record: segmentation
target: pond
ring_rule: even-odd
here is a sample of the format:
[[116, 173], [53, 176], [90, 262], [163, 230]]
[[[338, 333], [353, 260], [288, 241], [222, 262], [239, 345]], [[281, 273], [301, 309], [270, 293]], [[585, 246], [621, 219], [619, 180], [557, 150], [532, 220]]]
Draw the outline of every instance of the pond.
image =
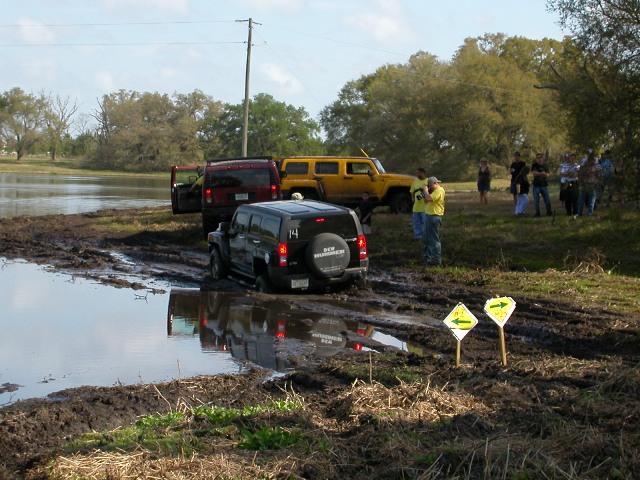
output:
[[45, 396], [53, 392], [80, 386], [111, 386], [119, 384], [154, 383], [200, 375], [244, 372], [250, 362], [277, 372], [287, 372], [292, 368], [283, 352], [322, 356], [333, 355], [343, 348], [364, 349], [356, 340], [361, 336], [367, 336], [381, 343], [407, 350], [410, 346], [395, 338], [381, 333], [369, 325], [348, 319], [349, 315], [323, 314], [298, 310], [285, 300], [267, 299], [251, 293], [210, 292], [178, 288], [156, 282], [146, 283], [149, 288], [167, 292], [156, 294], [112, 287], [57, 272], [45, 267], [0, 257], [0, 304], [3, 310], [0, 320], [0, 406], [22, 399]]
[[83, 213], [105, 209], [140, 208], [165, 205], [170, 206], [170, 177], [168, 172], [166, 177], [86, 176], [58, 175], [29, 175], [0, 173], [0, 217], [33, 216], [38, 215]]

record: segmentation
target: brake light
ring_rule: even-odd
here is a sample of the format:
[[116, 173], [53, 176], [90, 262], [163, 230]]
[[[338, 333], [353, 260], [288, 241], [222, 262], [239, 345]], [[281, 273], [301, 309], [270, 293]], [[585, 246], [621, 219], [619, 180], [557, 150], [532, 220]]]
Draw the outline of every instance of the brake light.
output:
[[363, 348], [361, 344], [354, 344], [353, 349], [357, 351], [362, 351]]
[[276, 333], [276, 337], [279, 338], [285, 338], [286, 336], [286, 321], [284, 320], [277, 320]]
[[368, 258], [367, 247], [366, 237], [363, 235], [359, 235], [357, 238], [357, 243], [359, 251], [359, 260], [363, 260]]
[[288, 264], [288, 246], [286, 242], [283, 242], [278, 244], [277, 248], [278, 262], [278, 266], [283, 267], [287, 266]]
[[271, 195], [271, 199], [273, 200], [277, 200], [279, 197], [278, 193], [278, 189], [277, 185], [271, 184], [270, 187]]
[[325, 222], [325, 218], [316, 218], [315, 221], [317, 223], [323, 223]]
[[212, 189], [210, 188], [206, 188], [204, 191], [204, 199], [205, 203], [210, 204], [213, 202], [212, 193]]

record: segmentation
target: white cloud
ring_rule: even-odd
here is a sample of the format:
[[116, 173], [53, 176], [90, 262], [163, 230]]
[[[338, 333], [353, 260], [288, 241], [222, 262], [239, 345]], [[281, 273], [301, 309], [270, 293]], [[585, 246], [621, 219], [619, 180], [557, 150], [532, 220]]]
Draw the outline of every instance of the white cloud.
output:
[[261, 65], [259, 69], [264, 80], [276, 84], [278, 89], [289, 94], [293, 94], [300, 93], [303, 89], [302, 84], [292, 75], [282, 70], [279, 66], [269, 63]]
[[283, 13], [292, 14], [300, 12], [303, 8], [303, 0], [243, 0], [243, 2], [247, 7], [256, 9], [262, 11], [273, 11]]
[[30, 57], [22, 60], [21, 63], [21, 69], [25, 77], [33, 81], [37, 81], [44, 84], [55, 80], [57, 72], [56, 64], [52, 59], [46, 58], [40, 58]]
[[103, 92], [113, 92], [116, 88], [116, 83], [114, 77], [108, 72], [102, 71], [96, 73], [94, 78], [97, 85]]
[[130, 11], [135, 8], [153, 9], [180, 14], [185, 14], [189, 12], [189, 0], [103, 0], [104, 5], [109, 9], [120, 11], [124, 9], [126, 11]]
[[344, 20], [346, 26], [356, 28], [369, 35], [379, 44], [385, 44], [403, 42], [413, 38], [414, 34], [411, 29], [403, 0], [374, 0], [366, 4], [371, 6], [367, 12], [348, 15]]
[[55, 42], [56, 36], [52, 30], [39, 21], [26, 18], [22, 18], [17, 21], [18, 29], [18, 35], [25, 43], [32, 44], [51, 44]]

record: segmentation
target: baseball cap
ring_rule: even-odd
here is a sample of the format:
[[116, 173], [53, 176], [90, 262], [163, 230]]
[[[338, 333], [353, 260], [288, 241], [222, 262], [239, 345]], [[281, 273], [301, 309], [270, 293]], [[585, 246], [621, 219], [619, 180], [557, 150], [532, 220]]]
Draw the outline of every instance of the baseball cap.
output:
[[430, 185], [433, 185], [435, 183], [441, 183], [441, 181], [434, 176], [430, 177], [429, 177], [427, 182], [429, 186]]

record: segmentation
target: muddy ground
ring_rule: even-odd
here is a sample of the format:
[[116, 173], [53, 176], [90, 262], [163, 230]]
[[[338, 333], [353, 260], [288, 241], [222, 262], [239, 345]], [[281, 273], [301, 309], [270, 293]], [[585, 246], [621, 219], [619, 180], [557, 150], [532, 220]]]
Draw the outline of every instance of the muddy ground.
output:
[[[518, 306], [506, 328], [509, 364], [501, 366], [497, 327], [482, 312], [485, 301], [495, 293], [448, 277], [436, 270], [382, 272], [373, 265], [368, 288], [328, 294], [345, 302], [363, 302], [391, 313], [413, 312], [442, 319], [461, 301], [480, 318], [480, 323], [462, 343], [462, 365], [455, 367], [455, 339], [447, 329], [430, 324], [410, 325], [369, 317], [364, 319], [383, 331], [419, 346], [420, 353], [388, 351], [371, 357], [365, 353], [345, 352], [318, 363], [295, 357], [296, 372], [284, 378], [264, 382], [269, 373], [258, 369], [248, 376], [223, 376], [187, 379], [164, 384], [98, 388], [88, 387], [60, 392], [47, 398], [19, 402], [0, 409], [0, 478], [49, 478], [42, 466], [63, 453], [66, 442], [90, 430], [106, 431], [133, 423], [139, 416], [168, 411], [171, 407], [212, 402], [224, 406], [253, 405], [294, 392], [304, 398], [310, 421], [337, 448], [328, 456], [315, 452], [296, 462], [281, 459], [277, 469], [255, 458], [237, 457], [236, 465], [248, 462], [237, 478], [438, 478], [640, 478], [640, 378], [639, 319], [606, 310], [586, 310], [574, 304], [524, 296], [514, 297]], [[176, 285], [225, 290], [245, 289], [232, 281], [213, 283], [206, 278], [207, 254], [199, 248], [185, 248], [184, 243], [160, 232], [144, 231], [105, 236], [93, 228], [107, 212], [0, 220], [0, 256], [53, 265], [61, 270], [125, 288], [147, 289], [145, 282], [133, 278], [169, 280]], [[390, 421], [373, 399], [355, 401], [357, 380], [379, 387], [389, 404], [400, 395], [403, 399]], [[164, 474], [157, 478], [219, 478], [213, 474], [182, 476]], [[410, 388], [411, 378], [428, 387], [422, 391]], [[427, 404], [437, 406], [433, 418], [425, 411]], [[135, 221], [136, 210], [119, 212]], [[425, 397], [429, 389], [440, 397]], [[106, 474], [99, 478], [126, 478]]]

